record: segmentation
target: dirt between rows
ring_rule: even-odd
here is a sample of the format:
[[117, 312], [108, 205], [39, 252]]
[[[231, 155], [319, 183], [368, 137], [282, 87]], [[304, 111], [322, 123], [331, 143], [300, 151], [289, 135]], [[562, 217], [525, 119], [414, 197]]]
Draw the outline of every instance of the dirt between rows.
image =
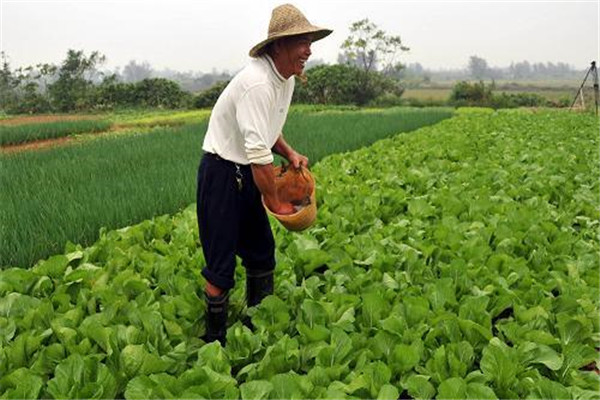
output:
[[25, 124], [40, 123], [44, 123], [62, 121], [89, 120], [98, 118], [97, 116], [89, 115], [32, 115], [30, 116], [22, 116], [0, 120], [0, 125], [11, 126]]
[[59, 138], [45, 139], [13, 145], [2, 146], [0, 149], [0, 152], [4, 154], [9, 154], [16, 153], [24, 151], [33, 150], [38, 150], [47, 148], [55, 146], [63, 145], [76, 139], [73, 137], [61, 137]]

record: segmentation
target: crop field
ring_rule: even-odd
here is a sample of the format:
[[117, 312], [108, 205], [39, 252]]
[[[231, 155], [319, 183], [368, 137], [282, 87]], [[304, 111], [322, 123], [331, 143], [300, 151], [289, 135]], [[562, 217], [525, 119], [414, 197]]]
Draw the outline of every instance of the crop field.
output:
[[[547, 100], [557, 102], [562, 99], [568, 99], [572, 100], [575, 96], [577, 92], [577, 88], [549, 88], [527, 87], [515, 87], [517, 88], [496, 89], [497, 93], [515, 94], [524, 93], [532, 93], [537, 94], [543, 97]], [[415, 88], [406, 89], [403, 95], [404, 99], [429, 100], [441, 102], [448, 100], [452, 91], [452, 88], [445, 88], [433, 87], [431, 88]], [[594, 101], [590, 96], [590, 100]]]
[[158, 110], [151, 111], [137, 110], [125, 110], [107, 114], [75, 116], [71, 115], [11, 117], [0, 120], [0, 145], [5, 149], [13, 149], [9, 146], [49, 139], [79, 136], [87, 139], [91, 134], [98, 133], [109, 134], [136, 129], [175, 126], [206, 122], [210, 114], [210, 109], [188, 111]]
[[[198, 339], [204, 332], [203, 279], [199, 272], [205, 263], [198, 242], [194, 206], [176, 214], [158, 216], [118, 230], [103, 230], [98, 240], [88, 247], [69, 243], [63, 254], [54, 255], [28, 268], [0, 269], [0, 398], [111, 398], [344, 399], [597, 399], [600, 388], [599, 360], [600, 336], [600, 246], [598, 239], [600, 212], [600, 187], [598, 119], [588, 114], [548, 111], [459, 109], [456, 116], [416, 131], [385, 138], [351, 152], [324, 156], [312, 169], [317, 182], [318, 216], [316, 224], [303, 233], [290, 233], [271, 220], [278, 247], [275, 294], [248, 311], [244, 303], [244, 270], [238, 265], [231, 303], [226, 347]], [[238, 322], [245, 313], [251, 314], [254, 332]]]
[[101, 120], [81, 119], [83, 120], [60, 121], [44, 123], [31, 123], [11, 125], [0, 123], [0, 145], [11, 145], [38, 140], [56, 138], [81, 133], [91, 133], [104, 131], [108, 129], [111, 125], [109, 121]]
[[[24, 267], [30, 266], [38, 260], [62, 251], [66, 242], [90, 244], [95, 241], [101, 228], [115, 229], [136, 223], [156, 215], [177, 212], [195, 200], [196, 172], [200, 160], [202, 139], [207, 126], [205, 122], [186, 124], [182, 126], [135, 130], [121, 135], [96, 135], [93, 139], [51, 149], [0, 155], [2, 166], [0, 201], [0, 232], [3, 242], [0, 252], [0, 266], [10, 265]], [[323, 110], [306, 108], [293, 111], [289, 116], [285, 134], [288, 141], [315, 163], [328, 154], [356, 149], [399, 132], [407, 132], [451, 116], [453, 111], [447, 108], [433, 109], [394, 109], [375, 111], [366, 111], [335, 109]], [[133, 121], [141, 121], [137, 115]]]

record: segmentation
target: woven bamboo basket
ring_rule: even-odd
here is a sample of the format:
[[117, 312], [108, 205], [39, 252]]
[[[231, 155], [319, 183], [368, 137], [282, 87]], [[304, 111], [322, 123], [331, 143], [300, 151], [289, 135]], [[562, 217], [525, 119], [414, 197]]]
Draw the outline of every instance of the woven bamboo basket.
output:
[[[312, 184], [312, 191], [310, 195], [310, 203], [297, 211], [296, 213], [283, 215], [272, 212], [265, 204], [263, 199], [263, 205], [268, 213], [273, 216], [287, 229], [291, 231], [301, 231], [311, 226], [316, 219], [317, 211], [315, 188], [315, 183], [314, 178], [307, 168], [301, 168], [304, 175]], [[281, 173], [281, 167], [277, 166], [274, 170], [276, 176]]]

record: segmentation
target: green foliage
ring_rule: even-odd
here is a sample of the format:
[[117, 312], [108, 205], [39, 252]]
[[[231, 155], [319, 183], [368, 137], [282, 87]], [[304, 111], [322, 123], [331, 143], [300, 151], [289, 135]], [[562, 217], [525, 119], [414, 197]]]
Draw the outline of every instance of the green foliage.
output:
[[138, 106], [138, 101], [136, 87], [136, 83], [130, 83], [118, 82], [115, 75], [104, 78], [101, 84], [97, 86], [95, 93], [94, 107], [97, 109], [109, 109], [133, 107]]
[[[103, 230], [98, 241], [88, 248], [69, 244], [63, 253], [41, 261], [29, 269], [12, 268], [0, 271], [0, 398], [152, 398], [287, 399], [324, 398], [395, 399], [408, 395], [416, 399], [571, 399], [596, 399], [600, 388], [599, 375], [584, 368], [598, 361], [600, 247], [597, 238], [599, 193], [597, 120], [594, 116], [560, 112], [470, 110], [439, 124], [408, 134], [400, 134], [351, 153], [331, 155], [312, 168], [317, 184], [319, 214], [315, 225], [305, 232], [291, 233], [271, 219], [277, 246], [276, 292], [250, 311], [243, 303], [245, 274], [241, 265], [235, 270], [237, 285], [232, 291], [227, 346], [202, 342], [204, 305], [199, 295], [205, 283], [200, 271], [206, 264], [197, 241], [197, 223], [193, 204], [175, 216], [161, 216], [116, 231]], [[253, 333], [238, 321], [247, 311], [257, 327]]]
[[0, 71], [0, 108], [4, 111], [12, 109], [17, 102], [17, 96], [15, 90], [19, 83], [14, 76], [4, 51], [3, 50], [0, 54], [2, 62], [2, 68]]
[[179, 85], [175, 82], [162, 78], [152, 78], [140, 81], [135, 84], [135, 93], [136, 103], [144, 107], [169, 108], [177, 108], [186, 104], [188, 94], [180, 89]]
[[474, 83], [470, 83], [465, 81], [461, 81], [454, 85], [449, 100], [450, 104], [454, 106], [472, 106], [487, 107], [491, 106], [492, 100], [492, 86], [486, 86], [485, 83], [481, 81]]
[[[493, 95], [491, 106], [496, 109], [503, 108], [532, 107], [542, 107], [551, 105], [551, 103], [542, 96], [536, 93], [518, 93], [514, 94], [508, 93], [502, 93], [497, 95]], [[556, 105], [560, 106], [560, 103]]]
[[67, 57], [58, 69], [58, 79], [49, 85], [48, 89], [53, 105], [58, 111], [65, 112], [85, 109], [91, 106], [90, 102], [92, 98], [93, 84], [91, 77], [97, 66], [104, 62], [106, 57], [95, 51], [86, 57], [83, 51], [78, 51], [69, 49], [67, 53]]
[[107, 78], [96, 88], [95, 97], [94, 108], [109, 109], [131, 107], [160, 108], [174, 109], [187, 106], [190, 100], [190, 94], [182, 90], [176, 82], [162, 78], [149, 78], [133, 83], [116, 82], [115, 76]]
[[209, 88], [201, 92], [194, 97], [192, 103], [194, 108], [209, 108], [213, 107], [216, 103], [219, 97], [227, 85], [228, 85], [229, 81], [221, 81], [214, 84]]
[[[403, 91], [399, 81], [375, 71], [365, 72], [354, 66], [338, 64], [334, 65], [319, 65], [307, 71], [307, 83], [296, 85], [293, 102], [308, 104], [345, 104], [364, 105], [368, 104], [375, 105], [398, 105], [397, 102]], [[394, 99], [394, 101], [385, 103], [385, 97]]]
[[379, 27], [367, 18], [354, 22], [350, 27], [350, 34], [343, 43], [341, 47], [347, 62], [356, 66], [364, 72], [375, 71], [381, 71], [385, 73], [397, 72], [403, 67], [399, 64], [394, 63], [397, 53], [407, 51], [410, 49], [403, 45], [400, 36], [393, 36], [378, 28]]
[[504, 108], [531, 107], [538, 107], [550, 105], [548, 101], [541, 95], [534, 93], [516, 93], [518, 94], [505, 93], [497, 94], [493, 93], [495, 86], [493, 83], [486, 86], [483, 81], [472, 83], [462, 81], [455, 84], [449, 98], [449, 104], [459, 107], [469, 106], [484, 107], [490, 107], [495, 109]]
[[181, 89], [176, 82], [161, 78], [146, 79], [133, 83], [117, 82], [115, 75], [105, 76], [96, 69], [106, 58], [98, 52], [93, 52], [88, 56], [82, 51], [68, 50], [66, 59], [58, 66], [43, 64], [12, 71], [3, 52], [0, 76], [0, 109], [9, 113], [35, 113], [52, 111], [67, 112], [128, 107], [178, 108], [190, 106], [191, 95]]
[[[404, 46], [400, 37], [389, 35], [368, 19], [364, 19], [354, 22], [350, 27], [350, 34], [341, 46], [343, 53], [340, 57], [340, 62], [358, 69], [359, 72], [354, 74], [352, 83], [355, 87], [352, 98], [350, 102], [359, 105], [367, 105], [380, 97], [379, 105], [383, 103], [381, 96], [388, 95], [388, 102], [390, 95], [400, 97], [403, 91], [398, 82], [394, 77], [404, 67], [395, 60], [398, 53], [408, 51], [408, 47]], [[349, 85], [349, 82], [337, 81], [338, 85]], [[329, 86], [337, 83], [330, 81]], [[348, 75], [343, 78], [350, 78]]]
[[11, 70], [6, 56], [4, 52], [1, 53], [2, 65], [0, 72], [0, 110], [9, 113], [33, 113], [46, 112], [51, 110], [51, 105], [49, 99], [40, 86], [47, 77], [55, 73], [56, 67], [46, 64], [37, 65], [36, 68], [30, 67], [24, 68], [20, 68], [14, 71]]
[[338, 65], [319, 65], [313, 68], [309, 69], [306, 73], [307, 80], [306, 84], [297, 83], [294, 93], [294, 102], [308, 104], [358, 104], [357, 98], [360, 88], [358, 84], [358, 76], [360, 72], [358, 68], [347, 65]]

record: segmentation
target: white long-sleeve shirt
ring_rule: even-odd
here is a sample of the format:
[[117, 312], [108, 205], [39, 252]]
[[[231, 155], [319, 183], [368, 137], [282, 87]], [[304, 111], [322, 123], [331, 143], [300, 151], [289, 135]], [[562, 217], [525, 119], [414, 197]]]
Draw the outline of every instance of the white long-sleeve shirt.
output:
[[232, 79], [218, 99], [212, 111], [202, 150], [217, 154], [221, 157], [239, 164], [267, 164], [272, 163], [274, 158], [271, 150], [282, 131], [290, 105], [294, 87], [294, 76], [286, 80], [277, 70], [273, 61], [267, 54], [254, 59]]

